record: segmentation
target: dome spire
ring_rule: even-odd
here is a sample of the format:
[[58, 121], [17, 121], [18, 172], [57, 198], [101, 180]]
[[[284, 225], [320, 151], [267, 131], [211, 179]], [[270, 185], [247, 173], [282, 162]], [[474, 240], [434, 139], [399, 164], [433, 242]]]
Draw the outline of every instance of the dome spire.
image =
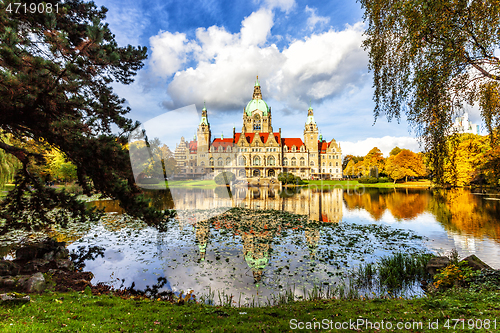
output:
[[253, 96], [252, 99], [262, 99], [261, 88], [258, 79], [258, 75], [257, 78], [254, 88]]

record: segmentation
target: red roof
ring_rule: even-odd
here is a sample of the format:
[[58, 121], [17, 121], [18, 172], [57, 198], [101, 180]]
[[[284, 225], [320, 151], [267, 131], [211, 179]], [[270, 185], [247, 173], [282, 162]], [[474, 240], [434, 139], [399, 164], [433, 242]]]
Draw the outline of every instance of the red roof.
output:
[[189, 146], [190, 153], [196, 153], [197, 149], [197, 141], [190, 141]]
[[219, 148], [217, 147], [222, 146], [225, 150], [228, 146], [232, 146], [233, 144], [233, 139], [231, 138], [219, 139], [221, 138], [217, 138], [213, 140], [212, 146], [215, 148]]
[[282, 138], [282, 145], [286, 145], [288, 148], [292, 148], [292, 146], [296, 145], [296, 148], [300, 148], [303, 144], [302, 139], [298, 138]]
[[233, 142], [237, 143], [239, 140], [241, 133], [235, 133], [234, 137], [235, 141]]

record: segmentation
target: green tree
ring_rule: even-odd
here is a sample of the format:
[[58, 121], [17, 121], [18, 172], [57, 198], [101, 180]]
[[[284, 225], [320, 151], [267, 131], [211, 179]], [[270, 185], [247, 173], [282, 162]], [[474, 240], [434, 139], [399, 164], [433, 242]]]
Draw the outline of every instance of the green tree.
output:
[[229, 171], [225, 171], [220, 173], [214, 178], [215, 183], [219, 185], [230, 185], [230, 183], [236, 179], [236, 178], [235, 174]]
[[77, 174], [76, 167], [72, 163], [68, 161], [63, 153], [56, 149], [52, 149], [50, 152], [45, 155], [47, 160], [48, 168], [48, 172], [52, 177], [56, 179], [60, 179], [66, 181], [73, 181], [77, 179]]
[[[114, 82], [130, 84], [146, 58], [146, 48], [119, 47], [107, 25], [103, 23], [107, 9], [98, 9], [93, 2], [48, 0], [46, 4], [58, 5], [59, 11], [37, 13], [6, 11], [15, 2], [11, 0], [0, 3], [0, 118], [0, 130], [17, 138], [28, 138], [37, 143], [42, 141], [64, 153], [68, 160], [76, 166], [78, 182], [85, 194], [99, 193], [120, 200], [122, 207], [129, 213], [150, 222], [161, 221], [162, 213], [151, 207], [134, 182], [128, 152], [123, 146], [127, 141], [128, 135], [138, 125], [123, 116], [131, 110], [123, 106], [124, 100], [114, 94], [110, 84]], [[2, 202], [0, 208], [1, 233], [13, 228], [26, 228], [27, 220], [31, 221], [29, 228], [38, 229], [52, 223], [66, 224], [70, 219], [81, 221], [99, 217], [73, 196], [44, 186], [40, 178], [29, 170], [30, 163], [35, 160], [44, 164], [44, 156], [18, 145], [0, 141], [0, 149], [18, 159], [22, 166], [16, 177], [16, 186]], [[31, 196], [23, 195], [31, 188]]]
[[392, 149], [389, 155], [392, 156], [398, 155], [402, 150], [402, 149], [396, 146], [396, 147]]
[[463, 106], [464, 101], [472, 105], [475, 101], [480, 101], [482, 117], [491, 133], [494, 126], [498, 129], [500, 114], [498, 95], [500, 76], [500, 60], [494, 53], [500, 43], [500, 1], [434, 0], [360, 0], [362, 6], [365, 11], [364, 18], [368, 25], [364, 47], [368, 49], [370, 58], [369, 67], [373, 72], [375, 89], [374, 96], [375, 105], [374, 114], [376, 118], [381, 114], [386, 114], [390, 121], [393, 117], [399, 119], [404, 112], [410, 124], [424, 141], [429, 160], [433, 167], [434, 179], [437, 183], [444, 183], [444, 159], [447, 154], [446, 135], [450, 127], [453, 117]]
[[[0, 149], [0, 190], [4, 187], [7, 182], [12, 182], [17, 171], [20, 167], [20, 164], [17, 158], [11, 154], [9, 154], [4, 151]], [[11, 135], [4, 135], [0, 130], [0, 142], [3, 142], [9, 145], [11, 140]]]

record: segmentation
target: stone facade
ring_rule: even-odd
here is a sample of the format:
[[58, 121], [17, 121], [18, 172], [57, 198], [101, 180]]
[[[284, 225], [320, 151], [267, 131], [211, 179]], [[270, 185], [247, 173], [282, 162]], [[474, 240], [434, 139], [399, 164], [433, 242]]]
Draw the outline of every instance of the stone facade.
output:
[[177, 178], [210, 178], [223, 171], [232, 171], [238, 179], [255, 178], [276, 178], [280, 172], [289, 172], [304, 179], [342, 179], [342, 154], [340, 145], [333, 139], [328, 142], [319, 135], [318, 127], [314, 119], [313, 108], [309, 107], [303, 135], [303, 139], [299, 138], [283, 138], [281, 134], [281, 127], [276, 133], [273, 129], [271, 109], [263, 99], [258, 78], [254, 87], [252, 99], [243, 110], [243, 124], [241, 132], [236, 132], [233, 127], [232, 137], [228, 138], [221, 137], [211, 140], [211, 134], [206, 107], [204, 106], [196, 137], [189, 142], [182, 138], [175, 151], [174, 155], [181, 170]]

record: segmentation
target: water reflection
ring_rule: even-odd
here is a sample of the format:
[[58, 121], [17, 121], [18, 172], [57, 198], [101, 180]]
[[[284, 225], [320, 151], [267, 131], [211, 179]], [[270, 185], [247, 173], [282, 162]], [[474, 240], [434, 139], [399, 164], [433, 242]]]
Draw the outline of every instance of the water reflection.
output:
[[[106, 249], [103, 254], [85, 262], [98, 281], [112, 282], [115, 276], [125, 280], [125, 285], [135, 282], [138, 290], [155, 283], [160, 275], [167, 279], [166, 288], [176, 291], [190, 289], [205, 290], [224, 290], [236, 296], [240, 293], [268, 295], [291, 285], [303, 286], [328, 282], [341, 270], [394, 251], [411, 251], [412, 247], [404, 232], [411, 230], [430, 239], [426, 246], [444, 252], [456, 247], [462, 256], [474, 253], [494, 268], [500, 268], [500, 201], [488, 199], [500, 198], [497, 194], [477, 195], [463, 189], [433, 191], [413, 189], [368, 189], [355, 191], [337, 188], [328, 190], [297, 188], [262, 187], [245, 190], [233, 188], [229, 196], [228, 190], [183, 189], [182, 200], [172, 201], [168, 193], [164, 193], [153, 202], [160, 209], [174, 209], [192, 212], [221, 207], [244, 207], [258, 214], [258, 219], [247, 210], [241, 216], [231, 217], [225, 211], [216, 216], [210, 215], [204, 219], [186, 219], [172, 220], [164, 231], [143, 227], [132, 227], [120, 219], [120, 214], [109, 216], [107, 221], [71, 246], [100, 246]], [[121, 212], [119, 206], [114, 201], [102, 201], [95, 204], [107, 211]], [[403, 233], [396, 237], [392, 229], [385, 229], [385, 225], [403, 229]], [[305, 215], [304, 219], [288, 218], [286, 212]], [[358, 223], [362, 226], [351, 227], [351, 223]], [[263, 213], [276, 215], [261, 217]]]

